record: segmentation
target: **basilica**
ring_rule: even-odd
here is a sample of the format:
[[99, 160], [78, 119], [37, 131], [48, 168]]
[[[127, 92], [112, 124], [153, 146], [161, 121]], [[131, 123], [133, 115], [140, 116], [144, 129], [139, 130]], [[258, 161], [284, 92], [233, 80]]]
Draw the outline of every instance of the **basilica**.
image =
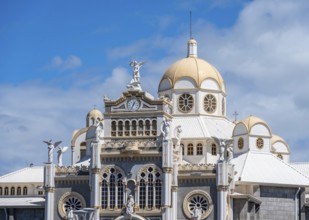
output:
[[[156, 98], [144, 90], [140, 76], [143, 72], [143, 62], [133, 60], [130, 64], [132, 68], [132, 79], [117, 100], [112, 100], [104, 96], [105, 111], [94, 108], [87, 114], [85, 127], [75, 130], [72, 137], [70, 150], [61, 148], [59, 142], [47, 141], [48, 161], [44, 166], [32, 167], [0, 177], [0, 219], [25, 219], [23, 216], [33, 216], [26, 219], [60, 220], [64, 219], [119, 220], [249, 220], [288, 220], [309, 219], [309, 163], [290, 163], [290, 149], [288, 143], [281, 137], [273, 133], [267, 122], [257, 116], [249, 116], [240, 120], [229, 120], [226, 115], [227, 109], [226, 103], [227, 97], [225, 81], [216, 68], [206, 61], [198, 57], [197, 41], [191, 37], [187, 43], [187, 55], [174, 63], [165, 71], [158, 85], [158, 92]], [[62, 154], [66, 152], [71, 154], [71, 166], [62, 166]], [[32, 172], [38, 176], [31, 185], [25, 177]], [[53, 155], [58, 152], [58, 163], [53, 161]], [[16, 183], [13, 177], [20, 177], [23, 181]], [[11, 205], [7, 207], [7, 202], [13, 198]], [[28, 187], [26, 193], [22, 192], [23, 187]], [[21, 186], [19, 196], [15, 191]], [[29, 198], [34, 199], [29, 204]], [[20, 202], [19, 206], [14, 204]]]

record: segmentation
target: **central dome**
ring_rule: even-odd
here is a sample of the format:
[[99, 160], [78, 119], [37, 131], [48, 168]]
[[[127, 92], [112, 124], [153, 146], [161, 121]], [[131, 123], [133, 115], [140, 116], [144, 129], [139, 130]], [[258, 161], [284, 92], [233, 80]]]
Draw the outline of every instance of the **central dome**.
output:
[[216, 82], [219, 90], [225, 93], [224, 81], [217, 69], [206, 61], [197, 57], [197, 51], [196, 42], [193, 38], [188, 41], [188, 53], [187, 57], [180, 60], [171, 65], [164, 74], [160, 82], [158, 91], [161, 92], [166, 90], [173, 89], [177, 81], [183, 78], [187, 78], [192, 79], [198, 89], [202, 88], [207, 89], [203, 87], [203, 82], [208, 79], [212, 80]]

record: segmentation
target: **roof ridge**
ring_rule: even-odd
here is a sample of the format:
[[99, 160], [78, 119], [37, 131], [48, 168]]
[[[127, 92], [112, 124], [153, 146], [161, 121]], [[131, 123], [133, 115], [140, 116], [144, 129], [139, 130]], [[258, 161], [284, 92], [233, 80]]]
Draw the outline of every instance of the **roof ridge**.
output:
[[249, 156], [250, 151], [248, 152], [247, 152], [245, 157], [246, 157], [244, 160], [243, 165], [241, 171], [239, 175], [240, 180], [241, 182], [241, 177], [244, 172], [245, 165], [247, 160]]
[[299, 171], [292, 166], [291, 167], [290, 163], [287, 163], [283, 160], [279, 158], [273, 154], [271, 154], [271, 155], [282, 163], [289, 167], [304, 177], [309, 181], [309, 178]]
[[0, 179], [1, 179], [14, 175], [22, 172], [29, 169], [37, 168], [44, 167], [42, 166], [34, 166], [32, 167], [29, 166], [22, 168], [9, 173], [5, 174], [1, 176], [0, 175]]

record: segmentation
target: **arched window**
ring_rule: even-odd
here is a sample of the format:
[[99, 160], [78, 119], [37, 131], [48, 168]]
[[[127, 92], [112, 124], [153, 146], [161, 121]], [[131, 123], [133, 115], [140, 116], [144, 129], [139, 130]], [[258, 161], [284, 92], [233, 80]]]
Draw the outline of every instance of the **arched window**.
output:
[[145, 134], [146, 136], [150, 136], [150, 122], [151, 121], [147, 120], [145, 122]]
[[196, 154], [199, 155], [203, 155], [203, 147], [201, 143], [200, 143], [198, 144], [197, 145]]
[[21, 195], [21, 187], [17, 187], [17, 195]]
[[4, 195], [9, 195], [9, 191], [8, 187], [5, 187], [4, 191]]
[[182, 150], [182, 155], [186, 154], [185, 153], [184, 144], [180, 144], [180, 146]]
[[125, 121], [125, 136], [129, 136], [130, 134], [130, 122], [129, 121]]
[[132, 136], [136, 136], [137, 128], [137, 123], [134, 119], [132, 122], [132, 127], [131, 134]]
[[143, 135], [144, 125], [143, 126], [143, 122], [141, 119], [138, 123], [138, 135], [141, 136]]
[[101, 205], [102, 209], [108, 209], [113, 210], [118, 209], [122, 210], [124, 203], [124, 190], [123, 175], [121, 171], [114, 167], [107, 167], [104, 172], [102, 176], [103, 178], [102, 182], [101, 199]]
[[211, 149], [211, 154], [215, 156], [216, 154], [217, 156], [217, 149], [216, 144], [213, 143]]
[[123, 136], [123, 123], [124, 122], [120, 121], [118, 123], [118, 136]]
[[112, 121], [111, 128], [111, 136], [116, 136], [116, 131], [117, 133], [116, 129], [117, 131], [116, 121]]
[[0, 187], [0, 196], [3, 194], [2, 187]]
[[154, 135], [154, 137], [157, 133], [157, 122], [158, 121], [154, 120], [152, 122], [152, 135]]
[[150, 166], [142, 169], [140, 173], [138, 178], [140, 179], [139, 184], [139, 205], [140, 209], [155, 209], [155, 208], [159, 209], [161, 206], [161, 199], [162, 185], [161, 174], [157, 169], [156, 167]]
[[23, 195], [27, 195], [27, 187], [24, 187], [23, 190]]
[[11, 193], [9, 194], [14, 195], [15, 195], [15, 187], [11, 187]]
[[189, 143], [187, 147], [187, 155], [193, 155], [194, 153], [193, 144], [191, 143]]

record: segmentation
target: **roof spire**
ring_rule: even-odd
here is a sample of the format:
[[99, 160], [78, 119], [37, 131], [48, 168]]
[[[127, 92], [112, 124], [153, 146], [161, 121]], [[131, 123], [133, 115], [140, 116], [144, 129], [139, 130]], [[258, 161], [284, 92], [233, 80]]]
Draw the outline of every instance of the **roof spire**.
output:
[[196, 40], [192, 37], [192, 13], [190, 10], [190, 38], [188, 42], [187, 55], [187, 57], [197, 57], [197, 44]]

